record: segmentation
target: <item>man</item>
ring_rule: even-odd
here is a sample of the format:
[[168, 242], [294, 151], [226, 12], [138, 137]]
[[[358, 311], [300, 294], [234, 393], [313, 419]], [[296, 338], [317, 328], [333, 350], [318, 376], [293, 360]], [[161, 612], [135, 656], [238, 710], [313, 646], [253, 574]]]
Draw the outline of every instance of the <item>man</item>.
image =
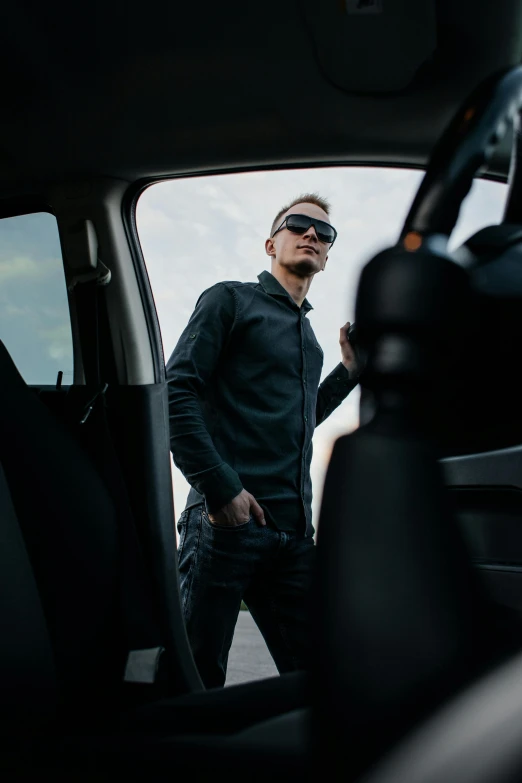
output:
[[308, 619], [310, 586], [315, 560], [311, 507], [312, 495], [310, 471], [313, 429], [333, 411], [357, 384], [356, 359], [346, 335], [349, 323], [340, 329], [341, 362], [319, 387], [324, 356], [307, 318], [311, 306], [305, 297], [316, 274], [323, 271], [337, 234], [329, 220], [329, 203], [315, 194], [304, 194], [278, 212], [264, 248], [271, 259], [271, 272], [261, 272], [257, 283], [221, 282], [204, 291], [167, 365], [171, 445], [174, 460], [192, 487], [178, 525], [179, 537], [178, 556], [184, 617], [196, 664], [206, 687], [224, 686], [229, 651], [242, 599], [246, 603], [266, 642], [280, 673], [309, 667]]

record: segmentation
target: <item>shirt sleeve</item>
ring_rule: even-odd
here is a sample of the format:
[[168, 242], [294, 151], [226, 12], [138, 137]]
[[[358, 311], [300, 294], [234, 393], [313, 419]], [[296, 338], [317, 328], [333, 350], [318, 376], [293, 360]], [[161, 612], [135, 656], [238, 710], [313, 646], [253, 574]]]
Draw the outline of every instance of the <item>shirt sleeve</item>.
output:
[[230, 334], [236, 315], [235, 299], [231, 291], [223, 284], [219, 283], [203, 293], [166, 366], [168, 389], [171, 452], [175, 463], [192, 487], [205, 497], [208, 511], [212, 513], [221, 508], [242, 491], [243, 487], [238, 475], [219, 455], [206, 426], [200, 400], [205, 387], [210, 381]]
[[329, 375], [324, 380], [319, 386], [316, 407], [316, 426], [322, 423], [341, 403], [355, 387], [358, 383], [358, 379], [351, 378], [349, 373], [342, 363], [339, 363]]

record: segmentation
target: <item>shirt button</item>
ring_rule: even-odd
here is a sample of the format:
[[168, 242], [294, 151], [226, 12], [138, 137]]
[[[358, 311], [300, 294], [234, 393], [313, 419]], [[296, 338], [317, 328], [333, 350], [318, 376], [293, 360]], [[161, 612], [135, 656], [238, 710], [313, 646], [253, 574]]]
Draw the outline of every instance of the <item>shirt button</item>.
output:
[[308, 418], [305, 414], [304, 419], [305, 422], [309, 421], [308, 420]]
[[193, 333], [189, 335], [190, 339], [194, 339], [196, 338], [196, 334], [194, 333]]

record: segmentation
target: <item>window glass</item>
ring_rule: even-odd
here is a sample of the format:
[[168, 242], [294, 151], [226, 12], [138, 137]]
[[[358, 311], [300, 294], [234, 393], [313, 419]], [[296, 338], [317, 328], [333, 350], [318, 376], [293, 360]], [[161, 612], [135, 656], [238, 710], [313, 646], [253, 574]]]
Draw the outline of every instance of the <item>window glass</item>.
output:
[[[353, 321], [356, 290], [361, 269], [375, 253], [395, 242], [423, 175], [421, 171], [393, 168], [341, 167], [331, 168], [247, 173], [166, 181], [148, 188], [140, 199], [137, 210], [137, 225], [159, 317], [166, 360], [170, 356], [200, 294], [211, 285], [224, 280], [255, 281], [262, 269], [271, 269], [263, 247], [273, 219], [281, 207], [301, 193], [317, 192], [332, 203], [331, 221], [338, 231], [338, 237], [329, 257], [325, 272], [314, 279], [308, 297], [313, 306], [309, 319], [324, 353], [323, 378], [340, 361], [339, 328], [348, 320]], [[358, 427], [359, 392], [357, 388], [315, 432], [312, 468], [314, 523], [316, 527], [324, 473], [335, 438]], [[464, 205], [450, 245], [455, 247], [478, 229], [501, 220], [506, 188], [503, 184], [478, 179]], [[176, 519], [183, 510], [189, 486], [174, 465], [173, 474]]]
[[57, 224], [54, 217], [46, 212], [0, 219], [0, 336], [18, 368], [27, 383], [37, 385], [55, 384], [60, 370], [64, 373], [63, 384], [71, 384], [73, 379], [73, 361], [71, 327], [62, 259]]

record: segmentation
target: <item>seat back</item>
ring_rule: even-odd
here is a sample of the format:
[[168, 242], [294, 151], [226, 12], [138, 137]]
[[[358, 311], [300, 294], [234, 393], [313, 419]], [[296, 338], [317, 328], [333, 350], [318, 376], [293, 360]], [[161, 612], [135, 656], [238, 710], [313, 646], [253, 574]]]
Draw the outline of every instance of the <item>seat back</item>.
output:
[[[119, 608], [119, 582], [120, 560], [116, 509], [109, 493], [92, 461], [66, 428], [32, 392], [21, 377], [4, 345], [0, 342], [0, 459], [14, 514], [18, 522], [38, 591], [56, 666], [57, 700], [68, 720], [79, 719], [91, 720], [94, 714], [102, 714], [116, 698], [126, 659]], [[32, 580], [27, 567], [25, 574], [13, 575], [17, 580]], [[38, 658], [41, 652], [33, 649], [31, 654]]]
[[4, 737], [8, 734], [18, 733], [21, 727], [29, 722], [33, 727], [40, 729], [53, 722], [56, 716], [56, 672], [53, 652], [39, 593], [2, 466], [0, 465], [0, 611], [2, 630], [2, 642], [0, 646], [0, 731]]

